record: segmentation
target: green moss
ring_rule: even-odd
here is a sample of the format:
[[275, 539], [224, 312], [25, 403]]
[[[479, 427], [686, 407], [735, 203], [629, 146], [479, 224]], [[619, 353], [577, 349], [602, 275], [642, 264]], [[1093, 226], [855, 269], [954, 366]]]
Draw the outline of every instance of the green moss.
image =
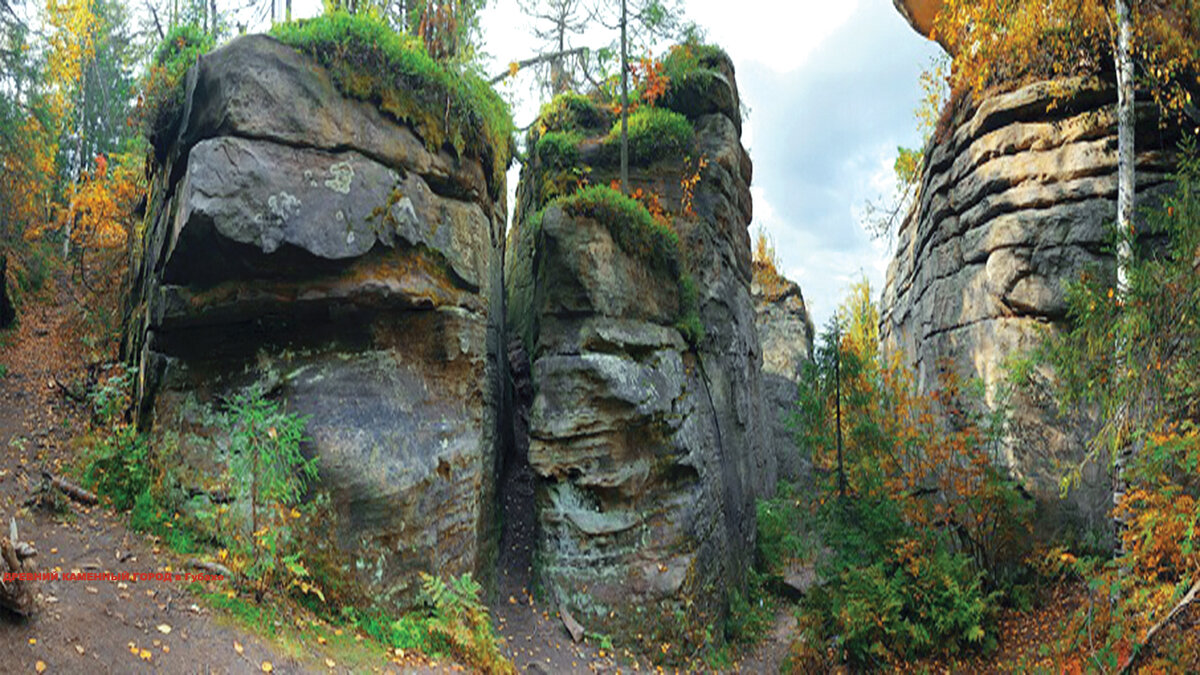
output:
[[162, 154], [164, 150], [162, 141], [172, 135], [179, 123], [179, 115], [184, 102], [185, 75], [198, 58], [212, 49], [214, 45], [213, 38], [195, 25], [183, 25], [171, 29], [155, 51], [148, 74], [142, 84], [143, 105], [140, 111], [142, 133]]
[[436, 61], [427, 54], [420, 38], [396, 33], [379, 19], [339, 11], [309, 20], [277, 25], [270, 32], [280, 41], [310, 56], [328, 69], [337, 87], [347, 96], [372, 102], [389, 115], [412, 126], [432, 152], [449, 145], [460, 155], [480, 158], [491, 169], [490, 184], [493, 198], [499, 195], [511, 157], [511, 136], [515, 128], [507, 105], [485, 81], [470, 72], [460, 73]]
[[682, 268], [678, 237], [672, 230], [657, 223], [641, 203], [606, 186], [592, 186], [555, 201], [570, 216], [591, 218], [607, 226], [618, 246], [629, 255], [641, 258], [656, 269], [664, 269], [677, 279], [682, 274]]
[[[628, 117], [627, 124], [629, 161], [634, 164], [645, 165], [664, 158], [682, 157], [692, 141], [694, 131], [691, 123], [683, 114], [663, 108], [642, 107]], [[605, 144], [610, 150], [609, 154], [619, 153], [621, 133], [621, 123], [617, 119], [605, 140]]]
[[535, 140], [536, 136], [556, 131], [602, 130], [610, 126], [613, 116], [611, 111], [586, 95], [574, 92], [563, 92], [541, 107], [538, 119], [531, 131], [531, 140]]
[[574, 132], [551, 131], [539, 138], [535, 147], [537, 156], [543, 168], [554, 168], [563, 169], [575, 166], [579, 160], [579, 144], [582, 139], [581, 134]]

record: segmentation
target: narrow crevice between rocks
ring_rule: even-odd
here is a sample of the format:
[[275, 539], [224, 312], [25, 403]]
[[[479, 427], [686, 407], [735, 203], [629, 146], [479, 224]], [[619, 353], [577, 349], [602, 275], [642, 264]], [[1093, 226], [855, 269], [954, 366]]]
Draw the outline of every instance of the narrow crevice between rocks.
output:
[[501, 457], [497, 495], [502, 523], [497, 561], [497, 590], [501, 602], [510, 597], [522, 597], [531, 590], [533, 581], [533, 555], [537, 540], [537, 523], [535, 503], [536, 478], [529, 461], [529, 412], [533, 396], [530, 361], [522, 340], [518, 337], [509, 341], [507, 347], [508, 373], [505, 401], [506, 407], [501, 416], [506, 422], [502, 431]]

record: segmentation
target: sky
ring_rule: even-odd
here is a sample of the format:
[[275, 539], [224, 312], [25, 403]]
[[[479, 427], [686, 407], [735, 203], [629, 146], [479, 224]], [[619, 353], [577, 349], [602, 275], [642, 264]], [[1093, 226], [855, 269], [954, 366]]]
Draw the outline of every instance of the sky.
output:
[[[873, 241], [860, 224], [864, 203], [890, 196], [894, 183], [892, 168], [897, 146], [917, 147], [921, 141], [914, 113], [921, 95], [919, 75], [940, 49], [913, 31], [888, 0], [720, 0], [684, 0], [686, 16], [707, 31], [708, 41], [722, 46], [734, 61], [739, 91], [750, 112], [743, 126], [743, 141], [754, 163], [752, 236], [761, 227], [774, 239], [784, 275], [799, 283], [817, 327], [824, 326], [852, 284], [866, 277], [878, 299], [891, 255], [887, 242]], [[485, 41], [483, 48], [492, 58], [491, 74], [503, 71], [507, 63], [531, 56], [537, 46], [515, 0], [491, 0], [480, 19]], [[526, 126], [536, 114], [540, 101], [519, 82], [499, 88], [512, 100], [517, 126]], [[318, 13], [315, 0], [298, 0], [297, 16]], [[516, 165], [509, 175], [510, 193], [515, 189], [518, 171]]]

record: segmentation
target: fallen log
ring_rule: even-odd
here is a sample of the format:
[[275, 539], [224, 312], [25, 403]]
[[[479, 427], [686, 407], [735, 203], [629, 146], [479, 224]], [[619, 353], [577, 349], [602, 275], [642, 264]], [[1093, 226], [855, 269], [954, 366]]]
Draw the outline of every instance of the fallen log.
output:
[[98, 497], [93, 493], [60, 477], [54, 475], [47, 471], [43, 471], [42, 474], [44, 480], [49, 482], [50, 485], [61, 491], [73, 500], [86, 505], [94, 505], [98, 503]]
[[[0, 538], [0, 566], [6, 574], [36, 573], [36, 567], [32, 560], [36, 555], [36, 550], [30, 543], [19, 541], [15, 520], [10, 520], [10, 529], [9, 536]], [[36, 593], [36, 581], [15, 578], [6, 581], [0, 576], [0, 605], [22, 616], [27, 616], [33, 612]]]
[[1140, 655], [1149, 651], [1153, 640], [1160, 631], [1166, 627], [1188, 607], [1195, 600], [1200, 592], [1200, 580], [1198, 580], [1174, 608], [1160, 621], [1148, 630], [1143, 640], [1136, 647], [1128, 660], [1119, 671], [1120, 675], [1124, 675], [1132, 671]]
[[192, 568], [223, 576], [227, 579], [233, 579], [233, 573], [226, 567], [218, 563], [200, 560], [200, 559], [193, 558], [188, 560], [188, 563]]

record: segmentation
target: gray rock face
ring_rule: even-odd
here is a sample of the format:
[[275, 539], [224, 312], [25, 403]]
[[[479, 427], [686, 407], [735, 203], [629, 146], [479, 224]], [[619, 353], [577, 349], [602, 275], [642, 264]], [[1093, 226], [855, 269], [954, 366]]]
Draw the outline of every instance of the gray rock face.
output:
[[803, 459], [788, 420], [794, 409], [804, 365], [812, 359], [814, 330], [800, 287], [756, 260], [752, 291], [756, 312], [756, 324], [763, 355], [762, 395], [766, 438], [775, 455], [780, 479], [796, 484], [811, 479], [811, 466]]
[[422, 573], [489, 575], [495, 546], [494, 517], [502, 314], [503, 200], [492, 202], [479, 160], [428, 152], [410, 129], [381, 115], [371, 106], [341, 97], [322, 68], [266, 36], [241, 37], [203, 58], [189, 76], [188, 96], [177, 138], [161, 151], [140, 259], [135, 260], [125, 350], [140, 365], [139, 424], [176, 437], [179, 478], [188, 486], [220, 488], [221, 443], [206, 413], [215, 402], [258, 382], [295, 413], [310, 415], [305, 452], [320, 456], [320, 488], [330, 492], [337, 557], [365, 595], [380, 603], [404, 606]]
[[[1006, 94], [993, 96], [954, 117], [950, 138], [930, 146], [918, 200], [899, 231], [895, 257], [890, 265], [882, 303], [881, 338], [902, 351], [916, 371], [919, 387], [935, 386], [940, 362], [950, 363], [964, 378], [979, 377], [988, 388], [987, 405], [997, 407], [1008, 360], [1028, 353], [1065, 318], [1064, 285], [1092, 263], [1113, 275], [1114, 261], [1102, 251], [1107, 229], [1115, 218], [1116, 135], [1113, 91], [1077, 81], [1039, 82]], [[1050, 397], [1035, 387], [1012, 398], [1012, 420], [1004, 457], [1028, 490], [1049, 507], [1052, 527], [1104, 528], [1110, 503], [1107, 472], [1093, 465], [1084, 472], [1084, 485], [1064, 501], [1058, 499], [1059, 480], [1066, 468], [1082, 460], [1089, 420], [1083, 413], [1061, 418]], [[1139, 110], [1138, 192], [1142, 200], [1165, 189], [1175, 140], [1158, 130], [1149, 109]], [[1047, 382], [1051, 372], [1036, 372], [1036, 381]]]
[[[631, 170], [631, 189], [658, 193], [671, 213], [688, 271], [695, 283], [704, 339], [690, 346], [677, 328], [681, 300], [677, 278], [618, 245], [607, 224], [550, 206], [535, 226], [527, 216], [515, 225], [506, 261], [510, 330], [526, 335], [532, 367], [533, 394], [528, 415], [529, 463], [537, 477], [538, 565], [541, 585], [586, 628], [648, 643], [658, 636], [677, 645], [700, 642], [722, 613], [727, 589], [741, 584], [754, 552], [755, 498], [772, 495], [776, 482], [775, 456], [763, 437], [761, 355], [752, 300], [749, 237], [751, 164], [739, 141], [731, 66], [711, 74], [726, 83], [725, 94], [686, 110], [697, 131], [693, 157], [703, 154], [710, 160], [694, 196], [695, 215], [685, 217], [677, 208], [681, 163], [662, 162]], [[615, 167], [594, 166], [590, 181], [604, 185], [615, 177]], [[530, 196], [529, 181], [537, 181], [536, 167], [526, 167], [520, 194]]]

